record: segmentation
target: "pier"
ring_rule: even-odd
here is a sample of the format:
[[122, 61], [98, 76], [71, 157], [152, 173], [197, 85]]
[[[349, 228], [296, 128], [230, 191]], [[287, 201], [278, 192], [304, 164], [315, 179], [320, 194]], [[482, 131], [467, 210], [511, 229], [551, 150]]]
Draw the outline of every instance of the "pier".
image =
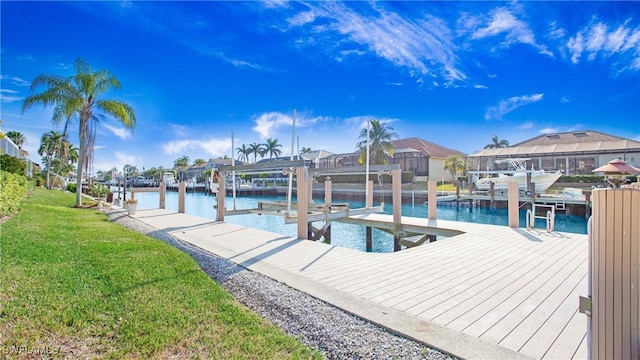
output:
[[[459, 233], [446, 239], [393, 253], [368, 253], [307, 240], [294, 239], [273, 233], [160, 209], [137, 210], [135, 218], [149, 225], [249, 269], [261, 273], [386, 328], [461, 358], [521, 359], [587, 359], [587, 316], [578, 312], [579, 295], [587, 292], [587, 235], [529, 230], [510, 227], [402, 217], [403, 226], [425, 227]], [[369, 221], [393, 226], [393, 215], [364, 214], [351, 217], [347, 221]]]

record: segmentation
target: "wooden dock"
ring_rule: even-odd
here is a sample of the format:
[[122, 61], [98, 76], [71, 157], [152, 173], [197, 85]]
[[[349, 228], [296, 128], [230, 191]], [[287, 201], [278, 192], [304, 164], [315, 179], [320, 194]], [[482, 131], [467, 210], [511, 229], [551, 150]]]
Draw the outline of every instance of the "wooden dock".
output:
[[[401, 223], [409, 228], [428, 227], [461, 234], [394, 253], [367, 253], [306, 240], [299, 240], [260, 230], [158, 209], [137, 210], [135, 217], [150, 225], [252, 270], [257, 271], [387, 328], [462, 358], [482, 358], [587, 359], [587, 316], [578, 312], [579, 296], [587, 293], [587, 235], [549, 232], [542, 229], [525, 230], [521, 228], [403, 217]], [[392, 215], [364, 214], [350, 217], [351, 222], [392, 223]], [[272, 221], [283, 221], [276, 216]]]

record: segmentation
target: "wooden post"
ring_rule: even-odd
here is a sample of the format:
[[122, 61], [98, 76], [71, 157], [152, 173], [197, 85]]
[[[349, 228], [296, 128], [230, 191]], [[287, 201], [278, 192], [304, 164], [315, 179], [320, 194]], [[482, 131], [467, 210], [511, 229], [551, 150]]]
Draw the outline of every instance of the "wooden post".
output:
[[[368, 179], [369, 186], [368, 188], [368, 192], [366, 195], [365, 207], [372, 207], [373, 205], [373, 181], [369, 181]], [[384, 189], [383, 189], [380, 191], [384, 191]]]
[[401, 250], [400, 246], [401, 230], [402, 226], [401, 222], [402, 214], [402, 207], [401, 176], [401, 169], [395, 169], [391, 171], [392, 179], [392, 196], [393, 212], [394, 234], [394, 252]]
[[159, 200], [159, 205], [160, 209], [165, 209], [166, 207], [166, 185], [164, 180], [163, 179], [160, 183]]
[[216, 221], [224, 221], [225, 216], [226, 186], [226, 174], [220, 172], [218, 176], [218, 188], [216, 212]]
[[297, 202], [297, 226], [298, 228], [297, 235], [299, 239], [305, 239], [307, 236], [309, 225], [307, 221], [307, 217], [309, 200], [307, 195], [308, 193], [308, 189], [309, 175], [306, 167], [298, 167], [296, 170], [297, 186], [296, 190]]
[[368, 226], [364, 229], [366, 229], [366, 252], [372, 252], [372, 227]]
[[328, 176], [327, 176], [324, 184], [325, 188], [325, 197], [324, 195], [325, 204], [331, 204], [332, 202], [332, 185], [331, 178]]
[[534, 181], [529, 183], [529, 188], [530, 196], [533, 202], [537, 195], [536, 196], [535, 185]]
[[495, 185], [493, 181], [491, 181], [489, 182], [490, 188], [489, 190], [490, 194], [490, 208], [495, 208], [494, 195], [494, 185]]
[[589, 347], [591, 358], [606, 359], [640, 359], [640, 220], [640, 189], [597, 189], [592, 192], [593, 198], [593, 214], [589, 231], [590, 253], [590, 267], [588, 276], [591, 302], [590, 309], [589, 333], [591, 340]]
[[186, 187], [186, 182], [183, 181], [179, 183], [178, 192], [178, 212], [181, 213], [185, 213], [185, 207]]
[[437, 180], [429, 180], [428, 183], [428, 220], [437, 220]]
[[[328, 175], [325, 180], [325, 185], [324, 183], [325, 189], [325, 204], [329, 204], [329, 206], [332, 202], [332, 184], [331, 179]], [[331, 225], [329, 225], [326, 230], [325, 235], [324, 233], [325, 241], [325, 242], [330, 244], [331, 242]]]
[[519, 228], [519, 191], [517, 182], [508, 182], [508, 220], [510, 228]]
[[582, 190], [582, 193], [585, 197], [585, 218], [588, 219], [591, 215], [591, 208], [590, 204], [591, 200], [591, 194], [592, 194], [590, 190]]

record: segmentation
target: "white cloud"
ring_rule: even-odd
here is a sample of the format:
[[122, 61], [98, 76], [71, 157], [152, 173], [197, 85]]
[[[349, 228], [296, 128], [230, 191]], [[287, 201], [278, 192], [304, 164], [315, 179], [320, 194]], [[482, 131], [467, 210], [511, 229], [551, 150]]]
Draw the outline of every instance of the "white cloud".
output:
[[316, 15], [315, 11], [311, 10], [307, 11], [301, 12], [291, 18], [287, 20], [291, 27], [292, 26], [301, 26], [306, 24], [311, 23], [315, 20], [316, 16]]
[[[293, 124], [293, 116], [279, 112], [268, 112], [255, 116], [253, 121], [257, 124], [251, 129], [258, 133], [261, 139], [266, 139], [274, 136], [278, 128], [285, 127], [291, 127]], [[319, 121], [325, 119], [321, 116], [315, 116], [315, 117], [303, 112], [296, 113], [296, 128], [301, 127], [306, 127], [316, 123]]]
[[485, 117], [486, 120], [496, 119], [501, 120], [503, 116], [512, 111], [522, 106], [542, 100], [544, 94], [540, 93], [538, 94], [528, 95], [510, 98], [506, 100], [501, 101], [498, 105], [490, 107], [487, 110]]
[[211, 139], [197, 140], [193, 139], [177, 140], [167, 143], [162, 146], [163, 150], [166, 154], [173, 155], [186, 153], [188, 150], [193, 151], [200, 151], [205, 153], [211, 157], [222, 156], [228, 153], [231, 148], [231, 138], [219, 139], [209, 138]]
[[[18, 94], [18, 92], [13, 90], [5, 89], [0, 89], [0, 101], [9, 103], [19, 101], [23, 99], [23, 97], [12, 95], [14, 94]], [[6, 94], [10, 94], [11, 95], [6, 95]]]
[[559, 132], [558, 128], [548, 127], [547, 128], [541, 129], [540, 132], [542, 134], [558, 133]]
[[517, 128], [520, 130], [528, 130], [534, 127], [532, 122], [526, 122], [524, 123]]
[[610, 30], [610, 26], [603, 22], [596, 22], [587, 26], [568, 39], [566, 43], [566, 47], [570, 55], [571, 61], [576, 64], [580, 62], [585, 54], [587, 60], [591, 61], [599, 57], [609, 57], [617, 54], [622, 55], [628, 55], [630, 59], [621, 62], [629, 64], [625, 69], [640, 70], [636, 61], [640, 56], [640, 26], [633, 29], [628, 26], [629, 20], [614, 30]]
[[[109, 154], [108, 161], [101, 158], [96, 158], [93, 164], [94, 171], [106, 171], [110, 170], [114, 167], [118, 168], [121, 171], [124, 165], [130, 165], [137, 166], [140, 171], [143, 164], [143, 159], [140, 157], [122, 152], [117, 150], [114, 154]], [[96, 152], [96, 155], [99, 155], [99, 152]]]
[[103, 124], [104, 128], [105, 127], [115, 135], [121, 139], [123, 140], [127, 139], [131, 137], [131, 130], [121, 127], [115, 127], [107, 124]]
[[29, 86], [30, 82], [18, 77], [5, 75], [0, 75], [0, 80], [8, 81], [11, 84], [17, 86]]
[[489, 17], [485, 18], [480, 17], [474, 18], [465, 14], [465, 20], [458, 23], [471, 32], [471, 39], [481, 39], [499, 36], [504, 36], [503, 46], [509, 46], [519, 43], [531, 45], [538, 49], [541, 54], [547, 55], [553, 57], [553, 53], [544, 46], [536, 43], [535, 36], [527, 23], [519, 19], [507, 8], [502, 7], [496, 9], [491, 12]]
[[317, 2], [308, 6], [314, 6], [310, 11], [298, 15], [290, 20], [290, 24], [297, 24], [311, 25], [317, 21], [329, 21], [329, 25], [315, 26], [312, 30], [326, 35], [337, 34], [341, 36], [337, 42], [333, 37], [328, 50], [340, 55], [335, 57], [340, 62], [346, 54], [360, 55], [355, 49], [349, 49], [347, 54], [341, 47], [355, 44], [365, 47], [366, 51], [386, 60], [399, 67], [407, 68], [410, 72], [424, 75], [437, 73], [445, 78], [448, 83], [466, 79], [465, 74], [460, 70], [451, 33], [444, 21], [432, 16], [415, 19], [406, 18], [373, 4], [373, 9], [365, 15], [349, 9], [346, 4], [333, 2]]

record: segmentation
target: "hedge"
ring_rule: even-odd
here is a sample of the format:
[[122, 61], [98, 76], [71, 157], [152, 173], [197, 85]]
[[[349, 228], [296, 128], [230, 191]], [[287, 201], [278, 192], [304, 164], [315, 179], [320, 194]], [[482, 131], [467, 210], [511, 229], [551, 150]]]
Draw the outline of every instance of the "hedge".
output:
[[15, 174], [2, 170], [0, 170], [0, 216], [2, 217], [9, 216], [17, 212], [23, 199], [25, 198], [28, 190], [28, 182], [26, 177], [21, 175]]

